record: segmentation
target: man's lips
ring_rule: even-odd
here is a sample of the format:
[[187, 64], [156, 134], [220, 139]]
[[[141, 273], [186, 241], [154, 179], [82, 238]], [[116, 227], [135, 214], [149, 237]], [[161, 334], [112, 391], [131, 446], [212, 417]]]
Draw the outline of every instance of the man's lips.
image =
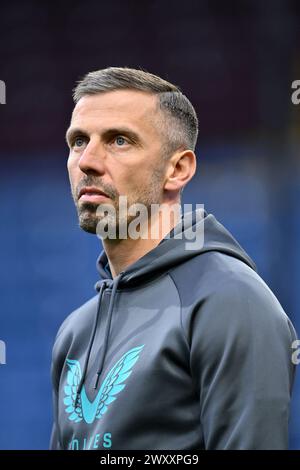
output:
[[85, 187], [80, 190], [78, 199], [87, 201], [92, 202], [100, 202], [104, 200], [110, 198], [104, 192], [95, 187]]

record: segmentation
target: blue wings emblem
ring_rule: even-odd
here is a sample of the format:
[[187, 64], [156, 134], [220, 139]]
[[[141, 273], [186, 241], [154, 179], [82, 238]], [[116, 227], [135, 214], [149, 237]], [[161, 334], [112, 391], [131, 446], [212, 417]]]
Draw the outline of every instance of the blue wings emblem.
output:
[[83, 420], [88, 424], [92, 423], [96, 419], [100, 419], [106, 412], [109, 406], [117, 397], [117, 396], [126, 386], [125, 382], [132, 372], [132, 368], [139, 358], [140, 353], [144, 345], [133, 348], [125, 353], [110, 370], [106, 376], [95, 399], [91, 402], [87, 396], [84, 385], [82, 388], [79, 399], [75, 408], [77, 389], [81, 379], [82, 374], [80, 364], [77, 360], [66, 359], [66, 362], [69, 368], [67, 375], [67, 384], [64, 388], [65, 395], [64, 402], [66, 406], [65, 411], [69, 414], [68, 419], [77, 423]]

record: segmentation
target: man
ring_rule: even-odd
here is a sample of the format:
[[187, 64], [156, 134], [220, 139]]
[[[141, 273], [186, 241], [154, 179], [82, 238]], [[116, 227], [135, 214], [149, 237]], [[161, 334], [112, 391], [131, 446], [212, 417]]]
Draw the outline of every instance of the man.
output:
[[[283, 449], [287, 447], [289, 406], [294, 371], [291, 359], [291, 345], [296, 336], [292, 325], [275, 296], [256, 272], [255, 265], [231, 234], [211, 215], [200, 209], [185, 214], [179, 209], [181, 192], [196, 172], [195, 149], [198, 127], [195, 109], [176, 86], [141, 70], [114, 67], [87, 74], [74, 90], [75, 107], [66, 137], [70, 149], [68, 168], [72, 192], [82, 229], [102, 237], [104, 249], [97, 261], [101, 279], [96, 285], [97, 295], [71, 314], [60, 327], [53, 350], [52, 374], [54, 395], [54, 422], [51, 443], [51, 449], [166, 449], [185, 450], [208, 449]], [[193, 233], [197, 241], [191, 242]]]

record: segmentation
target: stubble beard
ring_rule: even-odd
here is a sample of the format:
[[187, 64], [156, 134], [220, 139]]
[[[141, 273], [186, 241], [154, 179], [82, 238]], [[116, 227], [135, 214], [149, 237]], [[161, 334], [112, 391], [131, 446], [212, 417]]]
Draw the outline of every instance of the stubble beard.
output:
[[[120, 210], [119, 203], [119, 195], [107, 202], [102, 204], [90, 203], [86, 202], [80, 203], [77, 199], [75, 203], [78, 215], [79, 224], [80, 228], [86, 232], [93, 234], [97, 234], [97, 226], [101, 220], [102, 227], [106, 225], [115, 232], [117, 240], [122, 232], [124, 237], [124, 230], [128, 235], [128, 228], [130, 224], [138, 215], [131, 215]], [[131, 196], [127, 196], [127, 207], [134, 207], [135, 204], [142, 204], [147, 210], [149, 218], [151, 216], [151, 204], [161, 204], [162, 200], [163, 192], [161, 185], [161, 176], [159, 179], [157, 174], [154, 174], [152, 180], [149, 185], [141, 189], [136, 190], [135, 194]], [[113, 206], [115, 213], [115, 218], [101, 210], [102, 206], [106, 206], [108, 205]]]

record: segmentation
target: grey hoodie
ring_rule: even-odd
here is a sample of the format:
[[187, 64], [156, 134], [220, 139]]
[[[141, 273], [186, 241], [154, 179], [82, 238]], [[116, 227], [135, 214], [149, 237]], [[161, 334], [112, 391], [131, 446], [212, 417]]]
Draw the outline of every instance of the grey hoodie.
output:
[[[291, 342], [297, 338], [294, 328], [275, 296], [257, 273], [255, 265], [231, 234], [210, 214], [194, 211], [183, 215], [180, 223], [153, 249], [113, 279], [109, 270], [107, 256], [103, 250], [97, 262], [101, 278], [96, 284], [97, 294], [66, 318], [58, 332], [53, 349], [52, 368], [54, 419], [50, 449], [150, 450], [251, 449], [287, 449], [289, 407], [294, 371], [291, 359]], [[204, 227], [204, 245], [186, 250], [187, 234], [201, 234]]]

